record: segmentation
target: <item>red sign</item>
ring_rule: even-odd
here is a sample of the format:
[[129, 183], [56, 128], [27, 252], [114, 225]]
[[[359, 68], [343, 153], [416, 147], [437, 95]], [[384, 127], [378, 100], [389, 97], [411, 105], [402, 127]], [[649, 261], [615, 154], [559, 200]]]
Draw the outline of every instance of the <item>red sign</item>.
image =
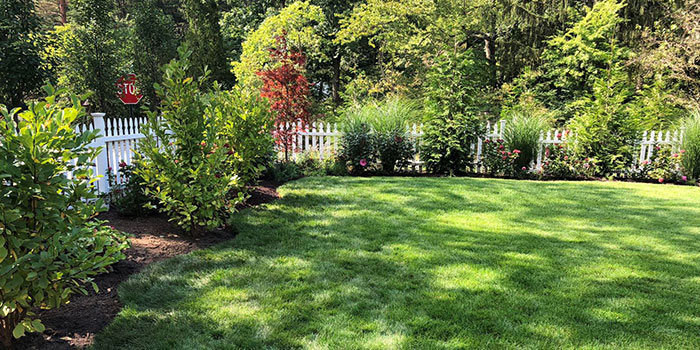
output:
[[139, 103], [143, 96], [137, 86], [138, 79], [135, 74], [128, 74], [119, 78], [116, 85], [117, 87], [117, 97], [125, 104], [130, 105], [134, 105]]

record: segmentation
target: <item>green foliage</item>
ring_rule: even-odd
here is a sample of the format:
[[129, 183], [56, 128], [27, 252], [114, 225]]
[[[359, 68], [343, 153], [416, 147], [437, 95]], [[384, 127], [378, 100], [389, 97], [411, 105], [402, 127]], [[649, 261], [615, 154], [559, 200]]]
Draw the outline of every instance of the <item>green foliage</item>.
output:
[[239, 83], [247, 88], [258, 90], [262, 84], [261, 79], [255, 74], [273, 62], [269, 50], [277, 45], [277, 37], [284, 36], [292, 49], [301, 50], [306, 54], [309, 61], [325, 61], [320, 49], [321, 39], [319, 32], [319, 27], [325, 20], [322, 9], [307, 2], [301, 1], [295, 1], [276, 14], [265, 19], [256, 30], [250, 33], [242, 45], [242, 53], [239, 61], [233, 63], [233, 70]]
[[539, 175], [544, 178], [551, 179], [569, 179], [590, 178], [598, 173], [595, 159], [585, 158], [579, 159], [568, 143], [562, 143], [545, 147], [542, 160], [542, 170]]
[[376, 151], [377, 157], [380, 162], [382, 172], [386, 174], [393, 174], [396, 168], [400, 168], [406, 165], [410, 159], [414, 158], [415, 154], [415, 144], [409, 136], [407, 132], [409, 126], [409, 122], [418, 120], [417, 108], [413, 102], [399, 97], [392, 97], [377, 105], [373, 106], [370, 122], [375, 139], [374, 144]]
[[696, 180], [700, 180], [700, 111], [694, 111], [691, 116], [691, 117], [684, 121], [683, 125], [684, 131], [684, 137], [680, 148], [684, 151], [682, 163], [684, 169], [688, 177]]
[[372, 134], [371, 122], [370, 117], [364, 108], [350, 111], [346, 116], [341, 125], [343, 135], [340, 141], [338, 159], [348, 167], [351, 174], [356, 175], [365, 174], [371, 172], [376, 164], [376, 154], [375, 139]]
[[607, 78], [603, 79], [598, 79], [594, 85], [594, 91], [592, 97], [586, 97], [576, 102], [580, 105], [579, 112], [570, 122], [570, 129], [573, 133], [573, 150], [578, 158], [591, 158], [595, 160], [597, 165], [598, 175], [611, 176], [624, 170], [630, 166], [633, 159], [634, 149], [633, 147], [640, 130], [638, 121], [632, 117], [624, 103], [630, 93], [629, 88], [623, 80], [622, 74], [619, 70], [612, 68]]
[[626, 4], [617, 0], [605, 0], [596, 2], [594, 6], [586, 11], [585, 16], [578, 21], [567, 31], [549, 40], [547, 49], [542, 54], [541, 76], [537, 80], [537, 92], [540, 98], [545, 102], [546, 106], [558, 112], [557, 119], [565, 122], [576, 110], [576, 106], [569, 105], [578, 99], [588, 96], [594, 92], [594, 82], [605, 77], [611, 62], [616, 65], [624, 61], [629, 55], [627, 49], [615, 46], [615, 36], [617, 27], [622, 21], [618, 13]]
[[[217, 109], [216, 98], [202, 91], [207, 78], [207, 74], [195, 79], [187, 75], [191, 68], [189, 60], [190, 52], [183, 46], [179, 51], [179, 60], [174, 60], [165, 66], [163, 86], [157, 86], [156, 90], [162, 102], [159, 111], [148, 112], [148, 121], [143, 132], [145, 136], [141, 141], [138, 149], [136, 174], [142, 177], [147, 186], [145, 191], [160, 204], [160, 210], [168, 214], [171, 220], [191, 235], [218, 228], [235, 208], [235, 202], [229, 199], [229, 194], [244, 185], [232, 171], [232, 157], [230, 148], [225, 147], [226, 140], [220, 137], [224, 121], [216, 116], [220, 114]], [[242, 200], [243, 194], [239, 192], [236, 200]]]
[[203, 76], [205, 71], [209, 69], [211, 73], [211, 79], [217, 81], [225, 86], [229, 86], [233, 85], [233, 77], [229, 70], [227, 56], [224, 50], [224, 44], [219, 21], [220, 19], [220, 13], [216, 0], [183, 0], [183, 13], [188, 23], [186, 38], [187, 45], [192, 49], [191, 66], [197, 76]]
[[654, 180], [660, 183], [677, 182], [684, 182], [689, 178], [683, 174], [681, 165], [683, 162], [683, 158], [686, 152], [674, 152], [672, 147], [668, 145], [661, 146], [655, 145], [654, 150], [649, 160], [644, 160], [634, 174], [635, 178], [648, 179]]
[[229, 91], [219, 91], [216, 97], [216, 118], [221, 120], [222, 124], [219, 130], [219, 139], [224, 141], [224, 147], [227, 151], [232, 168], [233, 173], [237, 175], [241, 184], [249, 184], [259, 177], [266, 167], [274, 152], [274, 144], [271, 131], [273, 127], [274, 119], [265, 100], [256, 95], [248, 93], [238, 86]]
[[[30, 104], [26, 111], [15, 109], [10, 112], [1, 104], [0, 131], [0, 291], [0, 337], [4, 346], [9, 348], [12, 336], [19, 338], [27, 332], [42, 332], [45, 328], [32, 312], [38, 308], [51, 309], [67, 303], [71, 295], [76, 292], [87, 293], [83, 285], [91, 282], [91, 276], [104, 272], [109, 265], [125, 258], [121, 251], [128, 246], [125, 236], [92, 220], [98, 212], [104, 210], [103, 201], [96, 198], [95, 179], [91, 166], [99, 150], [88, 146], [97, 136], [97, 131], [75, 132], [77, 123], [84, 113], [78, 99], [72, 95], [67, 108], [61, 108], [59, 98], [62, 92], [47, 87], [48, 96], [45, 101]], [[72, 172], [72, 178], [66, 177], [66, 172]]]
[[39, 19], [34, 11], [34, 5], [32, 1], [20, 0], [0, 0], [0, 103], [8, 104], [12, 107], [24, 106], [24, 99], [37, 91], [44, 80], [45, 75], [42, 69], [42, 62], [37, 40], [39, 25]]
[[150, 205], [150, 199], [145, 193], [144, 183], [143, 178], [136, 173], [134, 165], [127, 165], [124, 161], [118, 165], [117, 170], [121, 181], [119, 183], [110, 168], [108, 175], [108, 179], [110, 186], [110, 192], [107, 196], [109, 202], [110, 208], [116, 210], [120, 215], [127, 216], [145, 216], [153, 212], [147, 209]]
[[506, 141], [502, 139], [493, 140], [487, 139], [483, 143], [483, 147], [481, 163], [486, 169], [486, 172], [491, 175], [498, 176], [513, 176], [519, 174], [526, 174], [528, 167], [518, 167], [518, 160], [521, 155], [521, 151], [518, 149], [512, 149], [506, 148]]
[[302, 171], [299, 166], [296, 162], [280, 161], [272, 161], [269, 165], [265, 172], [265, 178], [277, 182], [282, 183], [301, 178], [303, 175]]
[[62, 46], [60, 50], [61, 68], [58, 85], [80, 93], [93, 92], [90, 100], [99, 111], [115, 115], [123, 110], [120, 102], [115, 96], [115, 84], [120, 75], [130, 73], [131, 65], [132, 49], [128, 46], [132, 43], [130, 29], [124, 20], [117, 21], [113, 15], [114, 8], [112, 1], [96, 0], [75, 0], [70, 2], [73, 9], [75, 22], [70, 25], [63, 37]]
[[515, 162], [516, 168], [530, 167], [531, 162], [535, 161], [539, 147], [539, 139], [542, 133], [548, 129], [549, 125], [548, 121], [543, 117], [539, 115], [527, 114], [513, 114], [507, 123], [504, 132], [505, 143], [509, 149], [516, 149], [522, 152]]
[[680, 102], [674, 97], [678, 92], [677, 87], [669, 87], [667, 81], [660, 76], [649, 85], [645, 85], [634, 102], [630, 103], [630, 112], [636, 119], [640, 121], [640, 126], [646, 130], [664, 130], [676, 126], [681, 118], [687, 115], [687, 112]]
[[479, 77], [484, 75], [483, 63], [470, 49], [465, 51], [458, 50], [440, 56], [435, 65], [431, 70], [426, 87], [428, 120], [425, 125], [425, 131], [421, 156], [430, 171], [435, 173], [452, 174], [463, 172], [471, 165], [473, 158], [471, 151], [471, 145], [482, 132], [482, 119], [479, 115], [481, 102], [477, 99], [480, 89], [484, 83]]
[[167, 15], [158, 5], [159, 0], [146, 0], [135, 3], [130, 13], [133, 19], [133, 47], [134, 69], [139, 79], [140, 89], [145, 98], [145, 102], [150, 103], [151, 109], [155, 109], [159, 102], [155, 91], [154, 84], [161, 83], [162, 77], [161, 66], [177, 56], [177, 40], [175, 33], [175, 24], [171, 16]]

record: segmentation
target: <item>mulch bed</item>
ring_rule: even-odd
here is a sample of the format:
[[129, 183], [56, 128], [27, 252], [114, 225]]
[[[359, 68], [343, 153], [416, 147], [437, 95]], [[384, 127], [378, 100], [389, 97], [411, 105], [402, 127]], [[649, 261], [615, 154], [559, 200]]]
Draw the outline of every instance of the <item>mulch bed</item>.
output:
[[[95, 293], [89, 287], [90, 295], [75, 295], [68, 304], [57, 309], [40, 311], [38, 315], [46, 327], [44, 334], [30, 334], [15, 342], [14, 349], [39, 350], [54, 350], [81, 349], [91, 345], [95, 334], [108, 325], [121, 309], [116, 289], [120, 283], [149, 264], [196, 250], [208, 247], [233, 238], [235, 233], [223, 230], [211, 233], [198, 238], [189, 238], [182, 235], [180, 230], [169, 223], [164, 215], [139, 218], [131, 218], [121, 217], [113, 211], [100, 215], [99, 219], [106, 220], [117, 229], [131, 234], [131, 247], [125, 251], [126, 259], [114, 264], [111, 272], [94, 277], [100, 293]], [[249, 199], [241, 208], [255, 206], [273, 201], [279, 198], [276, 188], [281, 184], [272, 182], [263, 182], [254, 188]]]

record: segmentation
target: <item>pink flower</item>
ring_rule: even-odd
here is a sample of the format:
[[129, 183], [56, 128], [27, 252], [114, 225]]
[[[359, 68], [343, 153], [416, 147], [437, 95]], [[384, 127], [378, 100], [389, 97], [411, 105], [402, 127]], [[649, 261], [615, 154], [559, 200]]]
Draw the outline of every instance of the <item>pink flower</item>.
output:
[[123, 161], [119, 164], [119, 168], [120, 167], [122, 168], [127, 166], [127, 164]]
[[504, 160], [508, 159], [506, 158], [508, 157], [504, 155], [502, 158]]
[[684, 150], [680, 150], [681, 155], [682, 154], [686, 153], [686, 150], [682, 149]]
[[688, 180], [687, 176], [683, 176], [681, 177], [682, 181], [686, 182]]
[[526, 171], [527, 169], [528, 168], [524, 166], [520, 169], [523, 171]]
[[200, 147], [205, 147], [206, 146], [206, 142], [204, 141], [202, 141], [200, 145], [202, 146]]
[[557, 138], [561, 138], [562, 137], [562, 133], [558, 133], [557, 136]]
[[518, 154], [522, 153], [521, 152], [520, 150], [516, 149], [515, 150], [514, 148], [513, 153]]
[[644, 165], [648, 165], [650, 162], [647, 160], [645, 160], [640, 164]]
[[488, 143], [487, 144], [491, 142], [491, 140], [490, 139], [486, 139], [485, 141], [484, 139], [484, 143]]
[[174, 164], [178, 164], [179, 162], [180, 161], [176, 159], [174, 162], [176, 163]]
[[362, 167], [368, 166], [367, 165], [367, 160], [365, 159], [361, 159], [359, 163]]
[[672, 155], [672, 157], [677, 158], [680, 156], [678, 155], [680, 154], [676, 153]]
[[564, 160], [568, 160], [569, 157], [568, 156], [564, 156]]
[[663, 183], [664, 182], [664, 178], [659, 178], [658, 181], [659, 183]]
[[501, 145], [500, 144], [499, 149], [503, 150], [501, 149], [504, 149], [504, 147], [505, 146]]

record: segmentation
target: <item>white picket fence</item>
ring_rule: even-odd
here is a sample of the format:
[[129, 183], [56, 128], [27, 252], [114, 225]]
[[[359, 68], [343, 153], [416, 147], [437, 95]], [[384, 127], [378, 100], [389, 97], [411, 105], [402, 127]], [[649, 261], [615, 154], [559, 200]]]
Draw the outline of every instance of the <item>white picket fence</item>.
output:
[[[101, 136], [96, 139], [91, 146], [96, 147], [102, 147], [103, 151], [97, 156], [94, 172], [102, 177], [98, 181], [99, 192], [109, 192], [110, 186], [107, 175], [111, 172], [114, 180], [118, 183], [122, 182], [118, 170], [121, 163], [132, 165], [139, 138], [145, 137], [141, 132], [142, 125], [146, 123], [146, 119], [142, 117], [128, 118], [113, 118], [107, 117], [102, 113], [94, 113], [92, 122], [78, 127], [78, 131], [91, 130], [101, 130]], [[339, 129], [337, 124], [323, 123], [316, 123], [309, 125], [295, 125], [299, 130], [296, 141], [292, 146], [292, 159], [297, 160], [303, 152], [309, 152], [322, 159], [333, 157], [337, 154], [342, 133]], [[643, 133], [642, 138], [639, 142], [640, 150], [637, 162], [648, 160], [653, 155], [655, 145], [672, 145], [677, 148], [683, 140], [683, 130], [673, 132], [651, 131]], [[506, 121], [502, 120], [494, 123], [488, 122], [486, 126], [486, 135], [471, 146], [474, 156], [474, 169], [478, 172], [483, 170], [480, 165], [480, 161], [483, 150], [483, 140], [488, 139], [494, 140], [503, 138], [506, 125]], [[541, 168], [544, 149], [549, 145], [556, 145], [564, 142], [571, 137], [568, 131], [554, 129], [542, 134], [540, 138], [540, 148], [534, 166], [537, 169]], [[410, 170], [423, 172], [423, 163], [420, 158], [419, 146], [423, 133], [424, 124], [413, 124], [407, 130], [408, 136], [414, 140], [416, 145], [415, 157], [411, 163]]]

